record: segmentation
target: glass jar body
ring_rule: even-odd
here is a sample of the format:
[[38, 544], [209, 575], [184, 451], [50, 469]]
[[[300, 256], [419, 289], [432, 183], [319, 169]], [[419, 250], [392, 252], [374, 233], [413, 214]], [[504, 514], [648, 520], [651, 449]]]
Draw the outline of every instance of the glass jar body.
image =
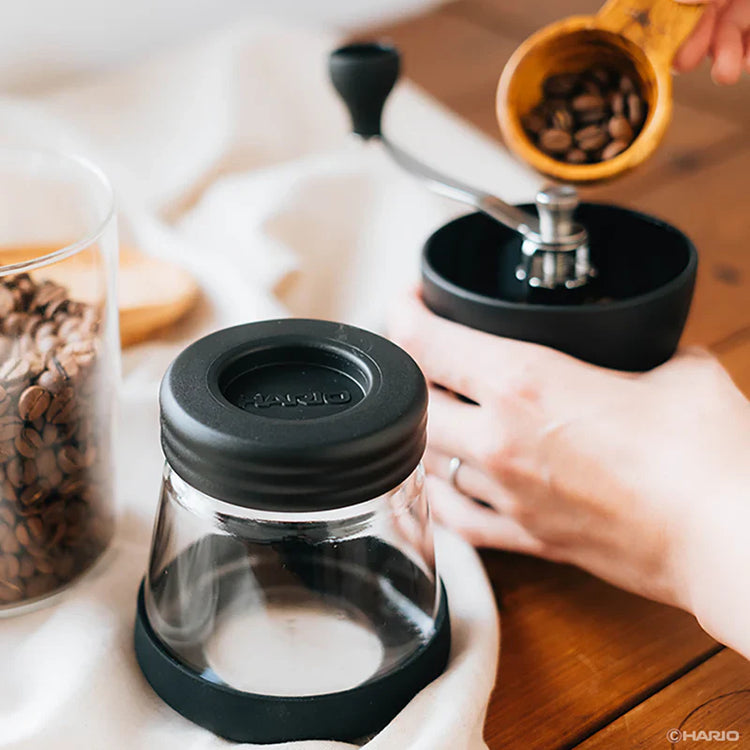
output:
[[63, 589], [89, 569], [108, 546], [114, 531], [113, 440], [117, 380], [119, 376], [119, 342], [115, 282], [117, 239], [111, 188], [99, 170], [81, 159], [49, 153], [0, 148], [0, 457], [2, 481], [0, 485], [0, 614], [13, 614], [37, 605]]
[[185, 482], [167, 464], [145, 586], [145, 606], [151, 628], [174, 656], [204, 678], [249, 693], [280, 696], [313, 696], [348, 690], [397, 670], [433, 638], [441, 593], [435, 566], [432, 532], [420, 466], [392, 492], [352, 507], [311, 513], [273, 513], [230, 505], [203, 494]]

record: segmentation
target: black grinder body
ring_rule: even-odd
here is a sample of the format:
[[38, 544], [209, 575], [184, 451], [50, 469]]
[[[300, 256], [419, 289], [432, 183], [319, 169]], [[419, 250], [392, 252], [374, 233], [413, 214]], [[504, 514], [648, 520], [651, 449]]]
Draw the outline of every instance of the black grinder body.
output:
[[[675, 352], [687, 319], [694, 288], [697, 269], [697, 252], [691, 241], [676, 228], [652, 216], [615, 206], [583, 202], [578, 208], [575, 219], [588, 229], [592, 265], [598, 273], [584, 289], [558, 290], [552, 295], [543, 290], [533, 290], [516, 278], [515, 271], [522, 258], [520, 235], [481, 213], [468, 214], [441, 227], [427, 239], [422, 256], [423, 301], [435, 314], [485, 332], [549, 346], [591, 363], [616, 370], [645, 371], [664, 363]], [[522, 208], [533, 214], [536, 207], [526, 204]]]

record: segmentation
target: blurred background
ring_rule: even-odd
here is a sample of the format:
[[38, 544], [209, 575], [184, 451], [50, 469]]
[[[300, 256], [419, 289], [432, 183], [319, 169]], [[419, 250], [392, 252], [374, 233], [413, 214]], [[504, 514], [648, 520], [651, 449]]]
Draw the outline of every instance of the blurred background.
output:
[[[493, 141], [500, 141], [493, 103], [498, 76], [510, 54], [527, 35], [543, 25], [569, 14], [596, 12], [601, 0], [535, 0], [521, 3], [510, 0], [281, 0], [269, 3], [258, 0], [175, 0], [115, 2], [111, 0], [27, 0], [5, 7], [0, 32], [0, 91], [13, 96], [37, 95], [149, 59], [175, 48], [190, 46], [222, 30], [263, 24], [268, 17], [292, 26], [310, 27], [340, 36], [386, 36], [401, 46], [407, 78]], [[750, 78], [746, 75], [736, 87], [718, 87], [712, 83], [705, 64], [700, 70], [675, 78], [676, 102], [673, 122], [662, 146], [646, 166], [616, 182], [588, 191], [587, 197], [609, 200], [664, 216], [692, 236], [703, 256], [694, 314], [685, 341], [709, 346], [720, 354], [737, 340], [738, 332], [750, 330], [750, 307], [745, 284], [750, 276], [750, 254], [745, 250], [750, 226], [746, 215], [747, 175], [750, 171]], [[291, 48], [275, 50], [275, 60], [300, 52]]]
[[66, 82], [76, 75], [89, 70], [126, 63], [169, 45], [193, 41], [198, 37], [259, 14], [320, 27], [351, 28], [417, 11], [431, 4], [431, 0], [276, 0], [271, 3], [260, 0], [172, 0], [117, 2], [113, 0], [29, 0], [28, 2], [4, 4], [0, 34], [0, 85], [7, 91], [37, 89]]
[[[218, 31], [270, 16], [286, 24], [326, 29], [341, 36], [385, 36], [401, 46], [408, 78], [492, 140], [500, 140], [493, 106], [498, 75], [512, 51], [528, 34], [545, 24], [569, 14], [596, 12], [600, 0], [537, 0], [521, 3], [510, 0], [276, 0], [272, 3], [255, 0], [175, 0], [115, 2], [108, 0], [29, 0], [5, 6], [0, 33], [0, 90], [9, 95], [35, 95], [161, 54], [165, 50], [192, 44]], [[749, 228], [746, 213], [746, 176], [750, 170], [750, 81], [747, 74], [737, 86], [721, 88], [712, 84], [706, 67], [675, 79], [676, 105], [670, 132], [654, 158], [643, 168], [617, 182], [589, 191], [594, 198], [611, 200], [662, 215], [690, 234], [704, 255], [695, 310], [686, 340], [710, 346], [718, 352], [750, 325], [745, 283], [750, 274], [750, 255], [745, 248]]]

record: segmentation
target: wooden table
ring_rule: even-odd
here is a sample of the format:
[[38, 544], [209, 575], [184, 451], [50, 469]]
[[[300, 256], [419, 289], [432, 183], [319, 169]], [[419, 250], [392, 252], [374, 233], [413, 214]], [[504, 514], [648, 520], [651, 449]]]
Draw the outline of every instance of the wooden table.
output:
[[[576, 569], [489, 550], [483, 556], [502, 614], [502, 648], [497, 685], [489, 708], [485, 735], [490, 748], [530, 750], [579, 747], [588, 750], [630, 748], [670, 748], [667, 731], [681, 726], [687, 731], [741, 731], [741, 742], [685, 741], [679, 747], [750, 747], [750, 664], [704, 634], [692, 616], [620, 591]], [[585, 197], [639, 208], [675, 223], [695, 240], [701, 259], [697, 292], [684, 342], [708, 346], [717, 354], [750, 397], [750, 240], [750, 79], [729, 90], [713, 86], [705, 69], [677, 79], [675, 118], [663, 146], [642, 170], [606, 187], [588, 190]], [[370, 31], [394, 40], [403, 52], [407, 76], [493, 138], [499, 138], [494, 113], [494, 94], [499, 73], [511, 52], [525, 36], [540, 25], [568, 14], [595, 11], [599, 0], [458, 0], [422, 15]]]

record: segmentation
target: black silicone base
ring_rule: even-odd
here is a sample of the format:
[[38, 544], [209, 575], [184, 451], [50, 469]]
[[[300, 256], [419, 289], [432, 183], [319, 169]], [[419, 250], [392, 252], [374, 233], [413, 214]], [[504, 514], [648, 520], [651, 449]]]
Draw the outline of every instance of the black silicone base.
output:
[[147, 617], [142, 583], [139, 591], [134, 639], [136, 656], [140, 667], [151, 686], [164, 701], [185, 717], [219, 735], [234, 741], [260, 744], [313, 739], [351, 741], [376, 733], [386, 726], [419, 691], [442, 673], [447, 663], [450, 649], [450, 627], [446, 593], [444, 587], [432, 638], [396, 669], [352, 689], [335, 693], [301, 697], [283, 697], [246, 693], [206, 679], [174, 657], [154, 632]]

